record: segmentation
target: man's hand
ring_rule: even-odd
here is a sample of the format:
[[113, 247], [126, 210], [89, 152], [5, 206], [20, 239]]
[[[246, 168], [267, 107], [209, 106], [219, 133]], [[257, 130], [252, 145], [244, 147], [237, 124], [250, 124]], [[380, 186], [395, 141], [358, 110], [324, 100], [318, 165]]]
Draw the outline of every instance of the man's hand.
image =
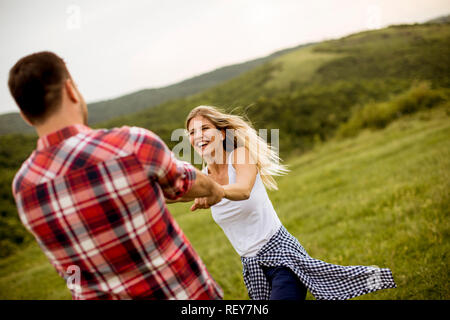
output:
[[207, 202], [207, 198], [205, 197], [201, 197], [203, 198], [196, 198], [194, 201], [194, 203], [189, 210], [194, 211], [198, 209], [207, 209], [210, 207]]
[[222, 186], [215, 182], [213, 183], [214, 187], [211, 196], [207, 197], [205, 197], [195, 198], [194, 204], [192, 205], [190, 211], [194, 211], [197, 209], [207, 209], [211, 207], [213, 205], [221, 201], [224, 196], [225, 196], [225, 192]]

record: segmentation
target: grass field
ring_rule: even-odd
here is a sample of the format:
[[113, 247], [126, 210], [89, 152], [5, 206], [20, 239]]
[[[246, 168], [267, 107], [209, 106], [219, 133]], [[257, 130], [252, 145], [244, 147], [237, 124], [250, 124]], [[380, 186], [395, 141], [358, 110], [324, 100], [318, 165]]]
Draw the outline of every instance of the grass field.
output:
[[[363, 296], [356, 299], [450, 299], [449, 273], [450, 187], [450, 112], [448, 105], [401, 118], [382, 130], [374, 131], [364, 130], [357, 137], [340, 140], [332, 140], [303, 155], [290, 159], [287, 163], [292, 171], [288, 175], [278, 179], [280, 191], [271, 192], [270, 196], [282, 222], [291, 233], [297, 237], [312, 257], [332, 263], [346, 265], [374, 265], [391, 268], [398, 288], [380, 291]], [[213, 221], [208, 210], [189, 212], [189, 204], [171, 204], [170, 209], [213, 276], [224, 289], [226, 299], [247, 299], [247, 294], [242, 280], [240, 260], [221, 230]], [[64, 284], [35, 244], [13, 255], [0, 261], [0, 299], [70, 299], [70, 295]], [[308, 293], [308, 299], [314, 298]]]
[[294, 81], [306, 83], [309, 79], [310, 80], [320, 66], [334, 59], [345, 56], [341, 54], [318, 52], [314, 52], [315, 46], [308, 46], [283, 55], [273, 60], [272, 63], [276, 65], [280, 63], [280, 67], [271, 73], [271, 78], [265, 85], [266, 87], [280, 89], [289, 87], [290, 83]]

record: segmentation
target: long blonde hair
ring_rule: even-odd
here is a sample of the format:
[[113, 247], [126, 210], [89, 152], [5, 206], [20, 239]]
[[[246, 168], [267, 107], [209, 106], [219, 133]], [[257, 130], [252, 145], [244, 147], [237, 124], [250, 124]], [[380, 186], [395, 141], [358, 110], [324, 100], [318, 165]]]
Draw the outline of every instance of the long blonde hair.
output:
[[225, 130], [229, 129], [234, 130], [233, 144], [233, 148], [240, 146], [244, 146], [249, 152], [251, 158], [255, 160], [257, 168], [260, 174], [262, 181], [267, 188], [271, 190], [278, 190], [277, 184], [273, 177], [285, 174], [289, 171], [285, 165], [279, 164], [280, 160], [277, 151], [262, 138], [257, 133], [249, 121], [244, 120], [241, 116], [226, 113], [216, 107], [208, 106], [198, 106], [191, 111], [187, 117], [185, 126], [188, 130], [189, 123], [194, 117], [199, 116], [204, 117], [213, 123], [218, 130]]

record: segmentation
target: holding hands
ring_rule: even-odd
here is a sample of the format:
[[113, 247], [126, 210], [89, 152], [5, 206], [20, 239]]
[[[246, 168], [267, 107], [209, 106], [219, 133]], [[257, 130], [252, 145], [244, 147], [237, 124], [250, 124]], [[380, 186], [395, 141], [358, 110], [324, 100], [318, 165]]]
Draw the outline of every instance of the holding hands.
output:
[[225, 192], [223, 187], [217, 183], [214, 182], [214, 186], [213, 191], [211, 195], [207, 197], [201, 197], [195, 198], [194, 203], [189, 210], [194, 211], [198, 209], [207, 209], [219, 202], [220, 202], [225, 195]]
[[195, 198], [194, 203], [189, 210], [194, 211], [198, 209], [206, 209], [210, 208], [210, 205], [208, 205], [207, 198], [205, 197], [201, 197], [203, 198]]

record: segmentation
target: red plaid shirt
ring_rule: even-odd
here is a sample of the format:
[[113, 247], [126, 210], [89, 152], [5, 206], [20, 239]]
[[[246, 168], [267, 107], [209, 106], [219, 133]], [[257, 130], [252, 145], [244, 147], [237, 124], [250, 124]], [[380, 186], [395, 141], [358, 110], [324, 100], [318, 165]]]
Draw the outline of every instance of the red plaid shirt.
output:
[[[73, 125], [60, 130], [38, 140], [37, 148], [24, 163], [14, 179], [13, 190], [21, 221], [32, 234], [58, 273], [67, 280], [71, 280], [71, 292], [74, 299], [222, 299], [222, 291], [209, 274], [201, 260], [167, 209], [164, 198], [175, 199], [180, 197], [190, 189], [197, 174], [190, 164], [178, 160], [159, 137], [148, 130], [132, 127], [108, 130], [94, 130], [82, 125]], [[73, 272], [79, 270], [79, 286]]]

